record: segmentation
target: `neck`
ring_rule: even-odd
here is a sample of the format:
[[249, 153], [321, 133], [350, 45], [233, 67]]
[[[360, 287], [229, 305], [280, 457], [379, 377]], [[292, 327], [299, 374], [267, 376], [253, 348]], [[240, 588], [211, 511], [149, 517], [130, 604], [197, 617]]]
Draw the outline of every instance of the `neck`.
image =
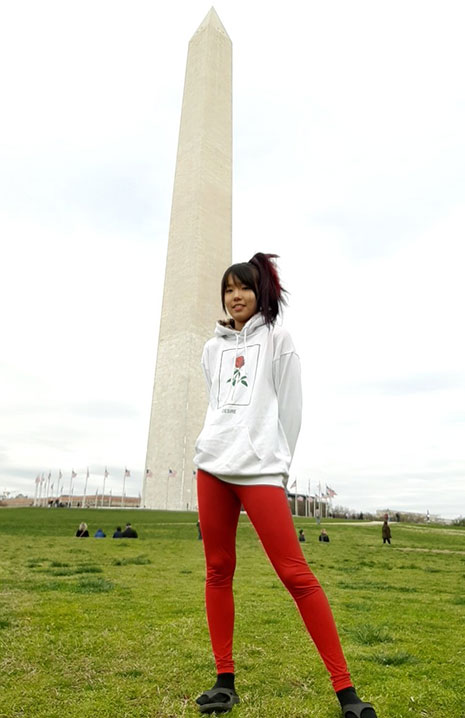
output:
[[252, 318], [258, 314], [258, 311], [257, 313], [253, 315], [245, 322], [241, 322], [237, 320], [232, 320], [233, 322], [233, 328], [240, 332], [243, 328]]

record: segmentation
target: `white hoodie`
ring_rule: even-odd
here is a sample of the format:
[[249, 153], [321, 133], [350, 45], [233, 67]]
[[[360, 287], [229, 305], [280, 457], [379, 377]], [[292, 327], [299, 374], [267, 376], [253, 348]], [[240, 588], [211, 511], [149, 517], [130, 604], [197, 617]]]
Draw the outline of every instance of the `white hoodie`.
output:
[[240, 332], [218, 322], [214, 337], [205, 344], [202, 359], [202, 365], [209, 392], [209, 404], [203, 429], [197, 440], [194, 462], [199, 468], [227, 482], [246, 485], [263, 484], [283, 486], [287, 478], [301, 423], [301, 396], [300, 363], [289, 334], [280, 326], [267, 327], [260, 312], [249, 319]]

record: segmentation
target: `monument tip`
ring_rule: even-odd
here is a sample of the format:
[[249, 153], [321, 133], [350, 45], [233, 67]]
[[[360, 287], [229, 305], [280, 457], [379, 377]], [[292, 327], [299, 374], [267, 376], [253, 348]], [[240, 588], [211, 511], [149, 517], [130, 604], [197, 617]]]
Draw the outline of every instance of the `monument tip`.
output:
[[224, 34], [229, 38], [229, 36], [216, 11], [213, 5], [202, 22], [199, 26], [195, 34], [195, 35], [202, 31], [208, 27], [211, 27], [216, 30]]

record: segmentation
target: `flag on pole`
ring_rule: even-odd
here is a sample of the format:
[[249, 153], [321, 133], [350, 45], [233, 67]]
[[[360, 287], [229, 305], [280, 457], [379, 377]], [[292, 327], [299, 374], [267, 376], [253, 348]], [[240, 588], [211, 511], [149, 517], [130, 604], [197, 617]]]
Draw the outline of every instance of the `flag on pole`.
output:
[[130, 472], [126, 467], [124, 477], [127, 478], [129, 478], [131, 476]]
[[58, 479], [61, 480], [62, 478], [62, 473], [60, 468], [59, 473]]
[[71, 479], [75, 478], [77, 477], [77, 473], [73, 470], [72, 469], [71, 475]]
[[153, 475], [152, 471], [148, 468], [146, 470], [146, 477], [152, 477]]
[[108, 470], [107, 472], [107, 467], [105, 467], [104, 476], [105, 479], [108, 478], [109, 474]]
[[331, 498], [332, 498], [338, 494], [331, 488], [327, 485], [326, 486], [326, 495]]
[[289, 491], [295, 487], [296, 485], [296, 480], [295, 478], [291, 484], [289, 484], [288, 489]]
[[37, 486], [41, 481], [39, 473], [36, 477], [35, 482]]
[[170, 468], [169, 467], [168, 474], [171, 477], [176, 477], [177, 473], [178, 472], [174, 471]]

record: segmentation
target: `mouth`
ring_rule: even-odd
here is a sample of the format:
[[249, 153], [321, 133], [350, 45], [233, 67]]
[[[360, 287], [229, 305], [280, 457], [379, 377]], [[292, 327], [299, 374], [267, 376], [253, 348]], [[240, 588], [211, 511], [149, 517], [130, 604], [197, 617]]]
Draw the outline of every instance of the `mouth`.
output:
[[235, 311], [240, 310], [245, 308], [244, 305], [234, 305], [233, 307], [233, 311]]

